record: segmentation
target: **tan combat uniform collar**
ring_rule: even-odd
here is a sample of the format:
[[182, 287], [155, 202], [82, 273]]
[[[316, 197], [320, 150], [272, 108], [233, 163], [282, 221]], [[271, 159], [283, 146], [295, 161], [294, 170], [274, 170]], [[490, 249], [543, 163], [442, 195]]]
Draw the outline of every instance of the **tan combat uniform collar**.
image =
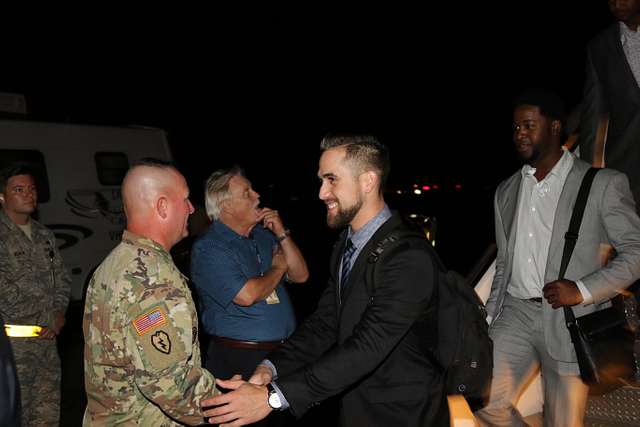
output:
[[3, 209], [0, 209], [0, 222], [1, 222], [5, 225], [11, 229], [17, 229], [17, 227], [15, 223], [7, 216]]
[[149, 238], [141, 236], [127, 230], [124, 230], [122, 238], [122, 242], [144, 247], [152, 250], [159, 255], [166, 258], [171, 261], [173, 261], [169, 253], [158, 243]]
[[7, 228], [13, 232], [17, 232], [24, 236], [26, 240], [31, 241], [35, 241], [36, 234], [43, 234], [45, 227], [32, 218], [31, 217], [29, 223], [31, 227], [31, 238], [29, 238], [19, 226], [11, 220], [1, 208], [0, 210], [0, 223], [4, 224]]

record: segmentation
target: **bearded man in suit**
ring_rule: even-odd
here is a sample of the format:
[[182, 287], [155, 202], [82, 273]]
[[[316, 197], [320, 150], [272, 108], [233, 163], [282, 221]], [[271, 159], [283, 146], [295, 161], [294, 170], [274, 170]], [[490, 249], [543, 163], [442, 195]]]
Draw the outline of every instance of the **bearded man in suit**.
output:
[[397, 213], [391, 213], [384, 200], [382, 192], [389, 169], [388, 150], [376, 138], [366, 135], [333, 135], [323, 139], [318, 175], [321, 182], [319, 197], [327, 206], [327, 223], [332, 228], [346, 228], [340, 237], [331, 257], [329, 282], [316, 310], [281, 347], [267, 357], [247, 383], [237, 379], [218, 382], [222, 387], [234, 390], [222, 396], [204, 401], [203, 405], [215, 405], [204, 414], [211, 417], [208, 422], [244, 425], [265, 417], [270, 411], [288, 409], [298, 418], [310, 408], [334, 394], [341, 397], [340, 426], [436, 426], [449, 424], [440, 369], [435, 366], [427, 349], [432, 348], [435, 337], [434, 319], [430, 316], [437, 304], [436, 271], [429, 248], [414, 242], [404, 242], [383, 254], [377, 262], [373, 295], [367, 287], [368, 259], [373, 250], [389, 235], [406, 227]]

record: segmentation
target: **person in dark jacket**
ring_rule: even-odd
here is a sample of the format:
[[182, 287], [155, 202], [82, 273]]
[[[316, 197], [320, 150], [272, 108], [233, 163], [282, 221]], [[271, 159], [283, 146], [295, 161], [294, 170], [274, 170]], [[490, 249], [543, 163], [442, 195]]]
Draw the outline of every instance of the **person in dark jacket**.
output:
[[4, 320], [0, 314], [0, 323], [2, 327], [0, 334], [0, 426], [11, 427], [17, 427], [21, 425], [21, 419], [20, 415], [21, 411], [19, 385], [16, 373], [15, 363], [11, 346], [4, 329]]
[[[640, 159], [640, 0], [609, 0], [609, 7], [616, 21], [603, 30], [588, 44], [583, 105], [581, 115], [578, 143], [581, 159], [602, 167], [600, 160], [604, 160], [604, 167], [618, 170], [626, 174], [636, 203], [636, 209], [640, 214], [640, 174], [637, 169]], [[604, 129], [603, 122], [607, 122], [605, 147], [597, 146], [598, 134]]]
[[344, 230], [334, 248], [330, 263], [330, 279], [316, 310], [285, 343], [267, 357], [247, 383], [235, 377], [227, 381], [218, 380], [218, 384], [233, 391], [202, 402], [203, 406], [215, 406], [204, 413], [210, 423], [249, 424], [265, 417], [272, 411], [288, 409], [299, 419], [312, 407], [332, 396], [339, 396], [341, 403], [339, 425], [353, 427], [398, 426], [409, 427], [450, 425], [441, 372], [426, 351], [433, 340], [434, 323], [429, 311], [437, 302], [435, 269], [429, 252], [423, 247], [404, 244], [379, 259], [372, 295], [367, 287], [367, 267], [370, 254], [388, 236], [404, 227], [400, 215], [391, 212], [384, 200], [383, 189], [389, 169], [387, 150], [376, 138], [366, 135], [336, 135], [327, 137], [322, 141], [318, 175], [321, 182], [319, 197], [326, 205], [328, 227]]

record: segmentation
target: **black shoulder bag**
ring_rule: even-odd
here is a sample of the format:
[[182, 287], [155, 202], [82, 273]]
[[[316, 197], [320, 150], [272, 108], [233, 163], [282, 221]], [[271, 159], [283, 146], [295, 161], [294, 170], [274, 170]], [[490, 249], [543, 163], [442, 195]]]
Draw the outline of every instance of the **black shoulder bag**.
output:
[[[628, 322], [625, 313], [620, 307], [624, 304], [622, 294], [612, 299], [612, 306], [608, 308], [576, 318], [571, 307], [563, 307], [566, 322], [576, 353], [582, 380], [590, 387], [589, 393], [593, 395], [603, 394], [611, 391], [632, 381], [635, 373], [635, 360], [633, 350], [635, 334]], [[580, 226], [593, 180], [599, 168], [591, 168], [584, 177], [579, 191], [570, 222], [569, 229], [565, 235], [565, 242], [559, 275], [559, 279], [563, 279], [570, 259], [578, 238]]]

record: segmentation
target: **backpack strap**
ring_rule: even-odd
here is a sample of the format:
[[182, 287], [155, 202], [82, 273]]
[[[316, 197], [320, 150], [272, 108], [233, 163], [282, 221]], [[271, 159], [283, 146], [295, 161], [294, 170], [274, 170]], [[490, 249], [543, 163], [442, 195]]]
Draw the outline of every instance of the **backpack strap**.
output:
[[390, 252], [393, 247], [397, 247], [405, 243], [407, 237], [427, 240], [417, 232], [409, 230], [394, 230], [377, 244], [375, 248], [370, 251], [367, 260], [366, 289], [371, 301], [375, 293], [376, 273], [376, 266], [378, 261], [385, 252]]
[[[405, 229], [403, 230], [395, 230], [379, 242], [374, 249], [370, 251], [367, 260], [367, 265], [365, 277], [365, 286], [369, 299], [369, 304], [373, 303], [375, 295], [375, 288], [377, 273], [376, 265], [384, 253], [390, 253], [396, 248], [404, 244], [408, 244], [408, 239], [414, 239], [422, 241], [429, 254], [434, 270], [435, 283], [434, 286], [434, 296], [439, 299], [440, 273], [445, 272], [446, 270], [441, 260], [433, 248], [431, 244], [421, 232]], [[446, 375], [446, 370], [436, 355], [435, 347], [425, 346], [422, 348], [425, 355], [434, 367], [439, 370], [442, 375]], [[437, 306], [430, 306], [437, 312], [432, 321], [433, 330], [438, 331], [438, 325]], [[437, 335], [432, 342], [437, 343]]]

